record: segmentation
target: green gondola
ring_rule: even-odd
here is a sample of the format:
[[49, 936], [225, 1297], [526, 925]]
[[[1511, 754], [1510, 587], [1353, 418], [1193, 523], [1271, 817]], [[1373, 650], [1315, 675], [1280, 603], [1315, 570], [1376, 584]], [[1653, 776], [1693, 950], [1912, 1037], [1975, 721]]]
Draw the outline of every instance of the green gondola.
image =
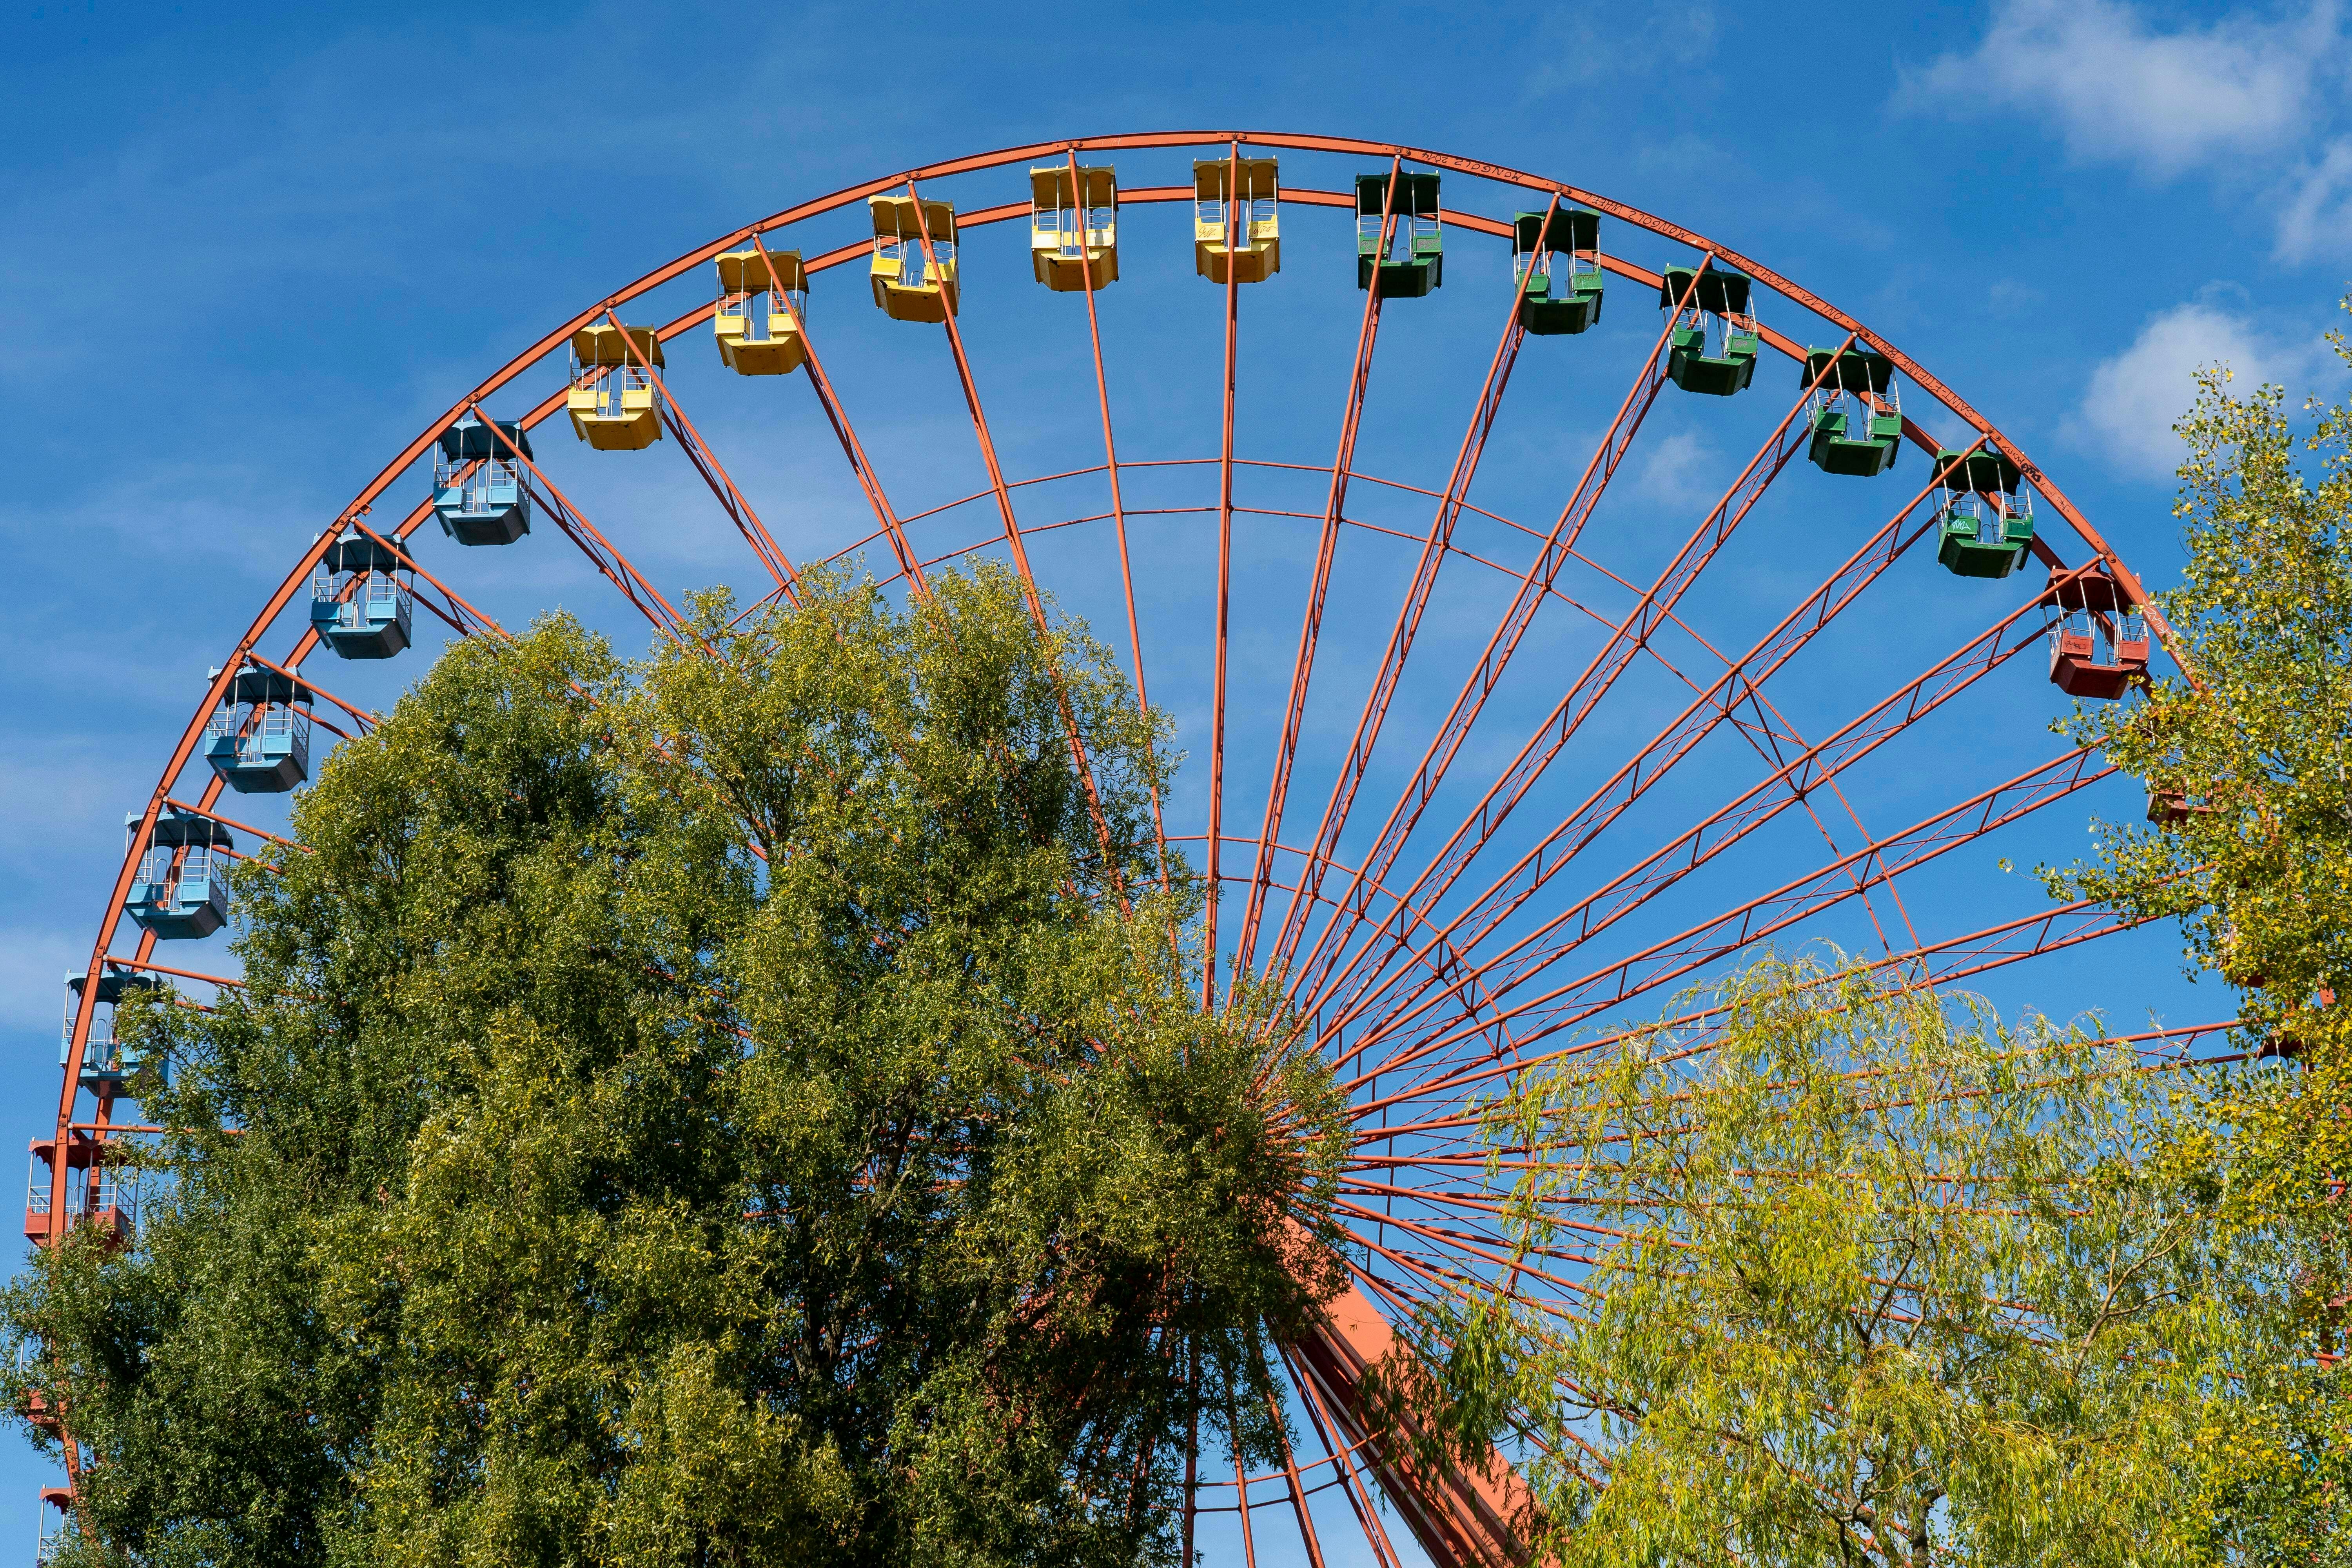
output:
[[1869, 478], [1891, 470], [1899, 451], [1904, 424], [1893, 384], [1893, 363], [1884, 353], [1851, 347], [1839, 351], [1810, 348], [1801, 374], [1800, 386], [1812, 390], [1814, 405], [1810, 415], [1809, 460], [1827, 473]]
[[[1697, 324], [1675, 327], [1669, 340], [1668, 378], [1685, 392], [1719, 396], [1730, 396], [1750, 385], [1761, 339], [1749, 310], [1751, 279], [1735, 269], [1669, 268], [1661, 279], [1659, 307], [1672, 310], [1686, 305], [1700, 313]], [[1709, 355], [1710, 321], [1720, 322], [1721, 353]]]
[[[1398, 173], [1393, 202], [1389, 201], [1389, 174], [1359, 174], [1356, 181], [1359, 229], [1358, 287], [1368, 289], [1377, 275], [1381, 298], [1422, 298], [1443, 285], [1443, 254], [1439, 175], [1433, 173]], [[1389, 245], [1384, 254], [1381, 244], [1384, 206], [1388, 213]]]
[[[1522, 282], [1518, 316], [1520, 325], [1532, 335], [1570, 335], [1583, 332], [1601, 319], [1605, 277], [1597, 260], [1599, 213], [1564, 205], [1549, 214], [1525, 212], [1515, 214], [1513, 237], [1514, 267]], [[1567, 258], [1564, 272], [1555, 264], [1555, 257]]]

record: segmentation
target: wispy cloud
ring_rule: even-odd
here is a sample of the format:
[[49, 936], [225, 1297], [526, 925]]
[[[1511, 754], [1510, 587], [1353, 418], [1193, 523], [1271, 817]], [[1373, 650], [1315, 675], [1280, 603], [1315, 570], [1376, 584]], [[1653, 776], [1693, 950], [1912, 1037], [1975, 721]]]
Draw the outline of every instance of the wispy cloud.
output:
[[2276, 249], [2280, 258], [2293, 264], [2305, 263], [2324, 252], [2338, 255], [2352, 247], [2352, 136], [2339, 136], [2329, 142], [2316, 158], [2297, 172], [2291, 184], [2289, 198], [2278, 216]]
[[2267, 17], [2234, 9], [2204, 23], [2167, 30], [2123, 0], [2000, 0], [1991, 26], [1974, 50], [1940, 57], [1922, 70], [1905, 72], [1897, 101], [1908, 110], [1967, 115], [2022, 110], [2053, 121], [2074, 157], [2122, 163], [2156, 181], [2210, 169], [2269, 206], [2281, 258], [2298, 264], [2352, 234], [2352, 139], [2336, 135], [2352, 52], [2337, 0], [2316, 0], [2298, 15]]
[[2213, 288], [2199, 298], [2149, 318], [2130, 345], [2095, 368], [2084, 401], [2066, 429], [2075, 443], [2099, 450], [2118, 471], [2155, 481], [2169, 478], [2184, 457], [2185, 446], [2172, 426], [2186, 414], [2194, 399], [2194, 375], [2203, 366], [2227, 366], [2240, 388], [2277, 382], [2292, 387], [2323, 371], [2331, 359], [2319, 339], [2297, 342], [2273, 335], [2230, 300], [2227, 289]]
[[1636, 492], [1667, 509], [1684, 509], [1713, 503], [1720, 493], [1722, 476], [1715, 450], [1696, 430], [1682, 430], [1649, 444], [1634, 477]]
[[1530, 100], [1547, 98], [1607, 76], [1642, 75], [1664, 67], [1697, 64], [1714, 52], [1718, 25], [1713, 5], [1699, 4], [1686, 6], [1638, 5], [1601, 12], [1580, 5], [1556, 7], [1528, 28], [1528, 36], [1547, 40], [1540, 58], [1527, 78], [1525, 95]]

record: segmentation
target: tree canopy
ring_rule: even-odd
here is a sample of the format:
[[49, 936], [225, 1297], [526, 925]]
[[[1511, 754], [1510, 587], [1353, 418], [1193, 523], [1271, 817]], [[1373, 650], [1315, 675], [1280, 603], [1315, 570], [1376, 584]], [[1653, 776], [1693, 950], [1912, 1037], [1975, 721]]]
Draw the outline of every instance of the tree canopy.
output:
[[[2238, 1073], [2215, 1080], [2194, 1104], [2197, 1180], [2210, 1195], [2212, 1223], [2280, 1289], [2236, 1296], [2250, 1310], [2245, 1376], [2260, 1391], [2207, 1446], [2210, 1503], [2236, 1546], [2256, 1561], [2352, 1562], [2352, 1438], [2341, 1405], [2350, 1268], [2352, 1153], [2352, 401], [2306, 400], [2298, 421], [2277, 384], [2236, 395], [2226, 366], [2200, 373], [2195, 406], [2178, 427], [2189, 447], [2177, 505], [2189, 557], [2180, 584], [2159, 596], [2187, 668], [2150, 686], [2142, 703], [2078, 711], [2068, 729], [2148, 783], [2149, 823], [2102, 825], [2092, 862], [2042, 870], [2054, 895], [2099, 898], [2141, 918], [2178, 920], [2191, 975], [2215, 975], [2235, 992], [2249, 1052], [2293, 1059], [2295, 1070]], [[2352, 342], [2338, 330], [2329, 345], [2352, 365]]]
[[1910, 990], [1869, 971], [1769, 958], [1674, 1011], [1697, 1024], [1638, 1029], [1538, 1070], [1489, 1108], [1488, 1138], [1517, 1169], [1506, 1214], [1517, 1260], [1559, 1282], [1528, 1302], [1493, 1293], [1420, 1324], [1431, 1397], [1452, 1404], [1452, 1437], [1470, 1456], [1490, 1440], [1527, 1460], [1544, 1555], [1567, 1567], [1732, 1558], [1753, 1564], [2185, 1563], [2209, 1560], [2194, 1457], [2238, 1370], [2222, 1290], [2240, 1259], [2216, 1253], [2204, 1211], [2177, 1172], [2169, 1087], [2140, 1071], [2131, 1053], [2037, 1021], [2006, 1027], [1980, 1004]]
[[2191, 973], [2215, 973], [2240, 994], [2242, 1058], [2200, 1068], [2155, 1061], [2033, 1017], [2009, 1026], [1972, 998], [1924, 994], [1813, 960], [1768, 957], [1708, 994], [1678, 999], [1661, 1024], [1605, 1037], [1523, 1077], [1486, 1109], [1490, 1180], [1507, 1187], [1513, 1278], [1549, 1278], [1532, 1301], [1490, 1288], [1423, 1314], [1414, 1360], [1388, 1371], [1382, 1396], [1417, 1406], [1436, 1460], [1492, 1463], [1490, 1441], [1528, 1466], [1532, 1529], [1561, 1565], [1736, 1559], [1748, 1564], [2342, 1563], [2352, 1562], [2352, 1435], [2346, 1419], [2345, 1328], [2352, 1289], [2352, 1117], [2347, 1114], [2352, 949], [2352, 405], [2308, 403], [2298, 421], [2275, 385], [2239, 397], [2219, 366], [2200, 376], [2178, 506], [2189, 560], [2180, 585], [2158, 596], [2184, 670], [2059, 725], [2147, 784], [2147, 821], [2100, 825], [2093, 861], [2041, 872], [2054, 897], [2099, 899], [2137, 920], [2178, 920]]
[[87, 1447], [79, 1558], [166, 1564], [1151, 1563], [1175, 1556], [1171, 1493], [1194, 1426], [1270, 1458], [1269, 1349], [1337, 1286], [1328, 1211], [1342, 1133], [1338, 1092], [1256, 988], [1211, 1015], [1197, 1005], [1194, 883], [1153, 842], [1149, 794], [1168, 780], [1166, 740], [1079, 626], [1035, 617], [1010, 574], [982, 563], [896, 608], [869, 584], [813, 576], [797, 606], [737, 617], [724, 595], [699, 601], [685, 637], [635, 667], [560, 616], [517, 641], [455, 646], [371, 735], [340, 749], [292, 809], [299, 841], [238, 871], [236, 946], [247, 983], [208, 1011], [125, 1005], [122, 1030], [169, 1054], [174, 1081], [141, 1085], [161, 1140], [136, 1239], [120, 1250], [77, 1233], [0, 1301], [25, 1370]]

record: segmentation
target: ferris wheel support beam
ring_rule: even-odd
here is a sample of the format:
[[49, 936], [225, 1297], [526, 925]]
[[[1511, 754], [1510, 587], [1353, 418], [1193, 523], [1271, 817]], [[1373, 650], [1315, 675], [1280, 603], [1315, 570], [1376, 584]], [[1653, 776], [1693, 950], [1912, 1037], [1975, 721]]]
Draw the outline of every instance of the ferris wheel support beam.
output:
[[[1142, 657], [1125, 505], [1108, 390], [1090, 247], [1082, 243], [1077, 248], [1105, 451], [1104, 468], [1110, 496], [1125, 607], [1130, 639], [1131, 666], [1139, 710], [1148, 718], [1150, 710]], [[1163, 892], [1168, 889], [1167, 839], [1159, 784], [1156, 778], [1150, 782], [1150, 794], [1160, 880]], [[1066, 159], [1074, 193], [1084, 189], [1075, 149], [1071, 149]], [[1152, 742], [1146, 738], [1147, 760], [1152, 755]]]
[[[1246, 237], [1246, 230], [1234, 226], [1247, 214], [1239, 186], [1237, 139], [1229, 143], [1229, 168], [1223, 216], [1228, 252], [1222, 366], [1217, 562], [1213, 648], [1210, 767], [1204, 894], [1204, 933], [1202, 998], [1204, 1010], [1214, 1006], [1219, 957], [1218, 930], [1223, 891], [1221, 861], [1230, 617], [1232, 521], [1234, 513], [1234, 416], [1236, 395], [1239, 275], [1232, 243], [1237, 234]], [[1242, 1498], [1242, 1514], [1246, 1524], [1247, 1499]]]
[[[1381, 317], [1382, 290], [1376, 268], [1367, 286], [1337, 446], [1332, 461], [1316, 562], [1310, 578], [1283, 723], [1278, 734], [1255, 866], [1234, 959], [1237, 973], [1253, 964], [1268, 868], [1267, 843], [1277, 837], [1305, 711], [1355, 451]], [[1393, 158], [1383, 195], [1378, 257], [1385, 258], [1392, 239], [1400, 162]], [[1234, 288], [1234, 267], [1229, 264], [1228, 291]], [[1230, 188], [1238, 192], [1236, 169]]]
[[[1316, 834], [1315, 846], [1323, 854], [1334, 853], [1370, 761], [1475, 476], [1527, 332], [1520, 321], [1521, 284], [1515, 269], [1509, 274], [1507, 309], [1496, 346], [1382, 659]], [[1288, 960], [1302, 929], [1300, 899], [1295, 894], [1284, 915], [1276, 947], [1276, 963]], [[1282, 782], [1286, 784], [1288, 749], [1295, 749], [1297, 727], [1303, 721], [1306, 692], [1303, 680], [1294, 685], [1291, 716], [1285, 728]], [[1277, 794], [1268, 802], [1269, 832], [1284, 804]], [[1324, 861], [1311, 864], [1308, 876], [1319, 886]], [[1254, 890], [1252, 921], [1245, 941], [1255, 942], [1256, 894]], [[1558, 206], [1556, 196], [1543, 216], [1547, 226]], [[1384, 229], [1381, 254], [1386, 256], [1387, 237]]]
[[656, 391], [661, 416], [721, 507], [767, 570], [777, 590], [796, 605], [798, 574], [716, 455], [706, 443], [636, 339], [625, 327], [609, 301], [604, 314], [628, 354]]
[[1502, 1485], [1448, 1463], [1438, 1474], [1407, 1477], [1405, 1456], [1390, 1454], [1361, 1429], [1364, 1376], [1397, 1348], [1394, 1331], [1361, 1289], [1352, 1284], [1323, 1308], [1323, 1320], [1292, 1347], [1311, 1378], [1318, 1382], [1328, 1407], [1340, 1420], [1339, 1437], [1366, 1453], [1389, 1498], [1398, 1502], [1417, 1542], [1441, 1568], [1496, 1568], [1525, 1560], [1525, 1545], [1511, 1524], [1531, 1501], [1515, 1475], [1497, 1460], [1505, 1479]]
[[[1528, 1044], [1576, 1025], [1606, 1007], [1622, 1004], [1823, 911], [1854, 895], [1853, 889], [1834, 885], [1853, 866], [1864, 868], [1869, 886], [1883, 882], [2104, 779], [2116, 771], [2113, 765], [2095, 765], [2093, 750], [2079, 747], [1984, 792], [1615, 963], [1501, 1012], [1504, 1017], [1535, 1019], [1519, 1043]], [[1474, 1023], [1435, 1037], [1405, 1054], [1413, 1058], [1432, 1055], [1479, 1032]]]
[[[1806, 384], [1799, 399], [1686, 542], [1561, 698], [1549, 716], [1406, 893], [1408, 900], [1421, 896], [1423, 913], [1432, 910], [1485, 847], [1616, 681], [1781, 471], [1805, 444], [1796, 418], [1835, 361], [1834, 356]], [[1354, 957], [1331, 978], [1362, 915], [1356, 915], [1335, 941], [1327, 940], [1322, 972], [1315, 977], [1314, 1005], [1319, 1005], [1357, 970], [1385, 936], [1392, 953], [1397, 937], [1383, 925], [1375, 928]]]
[[[1050, 636], [1049, 625], [961, 333], [954, 302], [942, 296], [941, 318], [976, 437], [1032, 618], [1041, 637]], [[1108, 873], [1123, 910], [1129, 907], [1129, 896], [1108, 831], [1096, 781], [1057, 659], [1048, 660], [1071, 757], [1086, 797]], [[914, 179], [908, 179], [905, 189], [917, 218], [917, 230], [928, 274], [940, 275], [929, 226]]]
[[[1924, 534], [1926, 525], [1906, 537], [1900, 527], [1935, 487], [1933, 479], [1746, 655], [1727, 666], [1717, 680], [1444, 929], [1449, 938], [1488, 908], [1499, 906], [1481, 934], [1513, 911], [1735, 711], [1741, 699], [1734, 684], [1753, 694], [1848, 606]], [[1917, 706], [1919, 694], [1945, 672], [1968, 661], [2039, 605], [2027, 604], [1822, 743], [1830, 747], [1896, 704], [1906, 704], [1904, 723], [1927, 710]], [[1385, 968], [1368, 974], [1340, 1016], [1352, 1022], [1394, 979]], [[1799, 794], [1814, 786], [1807, 769], [1820, 748], [1810, 748], [1796, 766], [1777, 771], [1773, 778], [1795, 777]], [[1953, 694], [1942, 689], [1928, 707]]]
[[[2030, 603], [1825, 741], [1809, 749], [1650, 856], [1586, 896], [1481, 967], [1487, 977], [1499, 979], [1491, 994], [1507, 994], [1529, 975], [1554, 963], [1820, 787], [1832, 786], [1838, 773], [2012, 658], [2042, 644], [2043, 630], [2039, 626], [2004, 647], [2003, 637], [2018, 621], [2042, 607]], [[1492, 931], [1559, 868], [1558, 861], [1490, 914], [1481, 935]], [[1524, 960], [1520, 955], [1573, 922], [1576, 931]], [[1606, 900], [1612, 901], [1596, 920], [1592, 911]], [[1400, 1026], [1412, 1015], [1395, 1019]]]
[[[1363, 876], [1382, 877], [1392, 865], [1463, 743], [1485, 700], [1497, 683], [1540, 604], [1576, 550], [1580, 534], [1630, 448], [1664, 383], [1664, 353], [1668, 340], [1698, 287], [1696, 276], [1680, 304], [1667, 320], [1569, 499], [1481, 658], [1427, 749], [1415, 776], [1402, 794], [1361, 865]], [[1329, 968], [1325, 953], [1360, 921], [1360, 888], [1351, 886], [1310, 950], [1303, 970], [1319, 981]], [[1286, 916], [1280, 951], [1286, 958], [1304, 934], [1306, 914], [1296, 910], [1297, 921]]]

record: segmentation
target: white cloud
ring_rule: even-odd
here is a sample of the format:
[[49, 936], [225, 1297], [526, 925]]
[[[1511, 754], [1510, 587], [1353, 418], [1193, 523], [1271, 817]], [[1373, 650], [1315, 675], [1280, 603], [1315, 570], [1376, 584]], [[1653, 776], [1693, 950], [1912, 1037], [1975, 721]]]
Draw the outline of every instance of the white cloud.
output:
[[2323, 252], [2340, 253], [2352, 247], [2352, 137], [2339, 137], [2329, 142], [2316, 160], [2301, 170], [2291, 183], [2292, 194], [2278, 218], [2276, 250], [2280, 258], [2290, 264], [2305, 263]]
[[1720, 499], [1725, 481], [1716, 453], [1696, 430], [1684, 430], [1649, 444], [1633, 479], [1637, 493], [1666, 509], [1678, 510], [1707, 507]]
[[1526, 79], [1525, 97], [1532, 101], [1567, 91], [1604, 77], [1640, 77], [1663, 68], [1696, 65], [1714, 53], [1718, 23], [1712, 5], [1693, 5], [1634, 6], [1612, 15], [1580, 6], [1557, 7], [1529, 27], [1529, 35], [1549, 41], [1539, 62]]
[[2251, 318], [2218, 301], [2211, 289], [2200, 298], [2151, 317], [2129, 346], [2095, 368], [2084, 402], [2067, 429], [2077, 444], [2098, 449], [2117, 470], [2147, 479], [2169, 479], [2185, 455], [2185, 445], [2172, 428], [2195, 401], [2194, 374], [2204, 365], [2227, 365], [2239, 389], [2279, 382], [2291, 388], [2322, 370], [2325, 353], [2322, 343], [2282, 342], [2267, 334]]
[[1910, 105], [1967, 111], [2010, 106], [2048, 115], [2059, 122], [2073, 154], [2127, 163], [2156, 177], [2168, 177], [2225, 154], [2276, 150], [2294, 143], [2319, 120], [2346, 52], [2336, 0], [2317, 0], [2301, 16], [2271, 22], [2231, 12], [2207, 25], [2166, 33], [2151, 26], [2134, 6], [2113, 0], [2002, 0], [1991, 28], [1974, 53], [1945, 56], [1905, 83]]

